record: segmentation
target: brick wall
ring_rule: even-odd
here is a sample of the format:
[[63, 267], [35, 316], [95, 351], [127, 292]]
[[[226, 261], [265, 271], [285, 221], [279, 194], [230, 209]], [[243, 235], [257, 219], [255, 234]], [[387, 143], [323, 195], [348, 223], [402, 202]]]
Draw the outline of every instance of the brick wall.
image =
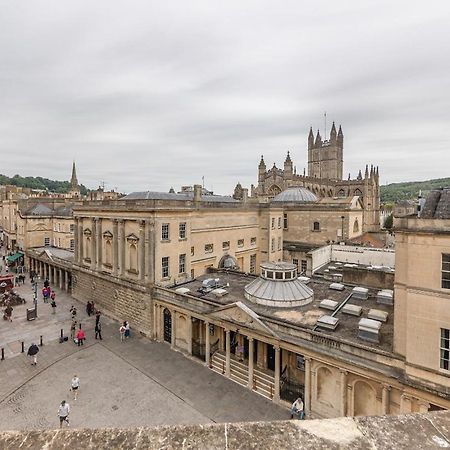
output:
[[110, 316], [120, 321], [128, 320], [131, 328], [148, 336], [152, 336], [152, 309], [153, 303], [149, 288], [121, 280], [117, 282], [110, 277], [92, 273], [86, 270], [74, 268], [72, 275], [72, 294], [74, 298], [84, 303], [88, 301], [94, 301], [97, 308], [103, 311], [105, 315]]

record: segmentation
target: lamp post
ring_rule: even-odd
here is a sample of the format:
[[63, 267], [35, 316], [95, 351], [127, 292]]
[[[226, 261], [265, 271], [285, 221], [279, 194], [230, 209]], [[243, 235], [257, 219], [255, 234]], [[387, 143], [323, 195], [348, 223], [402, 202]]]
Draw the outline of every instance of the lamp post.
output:
[[35, 310], [35, 317], [37, 317], [37, 306], [38, 302], [37, 287], [38, 279], [40, 278], [38, 275], [37, 277], [33, 282], [32, 284], [33, 298]]
[[344, 238], [344, 224], [345, 216], [341, 216], [341, 240], [343, 243], [345, 239]]

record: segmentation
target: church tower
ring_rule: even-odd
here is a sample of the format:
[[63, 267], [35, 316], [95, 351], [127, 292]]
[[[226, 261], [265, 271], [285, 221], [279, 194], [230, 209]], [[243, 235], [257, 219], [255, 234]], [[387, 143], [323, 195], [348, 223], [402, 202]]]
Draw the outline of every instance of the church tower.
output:
[[311, 127], [308, 138], [308, 176], [321, 179], [343, 180], [343, 133], [340, 125], [337, 133], [334, 121], [330, 132], [330, 136], [328, 140], [323, 140], [318, 129], [315, 141]]
[[80, 189], [79, 187], [76, 172], [75, 160], [73, 163], [72, 172], [69, 191], [68, 193], [69, 197], [74, 198], [80, 198], [81, 196]]

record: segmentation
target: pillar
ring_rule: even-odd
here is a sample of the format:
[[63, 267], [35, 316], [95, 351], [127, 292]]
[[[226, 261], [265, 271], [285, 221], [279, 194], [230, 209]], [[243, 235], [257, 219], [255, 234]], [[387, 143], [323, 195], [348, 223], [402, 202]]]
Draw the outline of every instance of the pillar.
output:
[[231, 350], [230, 335], [230, 330], [226, 330], [226, 360], [225, 375], [228, 377], [230, 377], [230, 354]]
[[307, 357], [305, 357], [305, 374], [304, 397], [304, 403], [305, 413], [308, 414], [310, 413], [312, 408], [311, 407], [311, 358]]
[[175, 311], [171, 310], [170, 309], [171, 315], [171, 347], [173, 350], [176, 346], [176, 320]]
[[155, 243], [154, 220], [146, 220], [146, 235], [145, 242], [146, 240], [145, 261], [145, 281], [149, 283], [154, 283], [155, 277]]
[[97, 218], [97, 224], [96, 228], [97, 232], [96, 241], [96, 267], [97, 271], [101, 271], [102, 269], [102, 245], [103, 241], [102, 230], [102, 218]]
[[63, 275], [63, 270], [61, 269], [59, 269], [59, 289], [62, 290], [63, 288], [63, 278], [62, 273]]
[[77, 243], [74, 248], [74, 261], [75, 263], [79, 262], [79, 248], [77, 240], [78, 236], [77, 236], [79, 225], [79, 218], [76, 216], [74, 216], [74, 238]]
[[139, 262], [139, 280], [143, 282], [144, 282], [145, 278], [145, 221], [140, 221], [139, 232], [138, 252]]
[[400, 398], [400, 414], [411, 413], [411, 399], [407, 394], [403, 393]]
[[340, 413], [342, 417], [347, 415], [347, 371], [343, 370], [340, 370], [340, 383], [341, 409]]
[[113, 269], [112, 273], [114, 277], [118, 275], [119, 261], [118, 257], [119, 253], [119, 246], [118, 225], [118, 220], [117, 219], [113, 220]]
[[419, 399], [418, 401], [419, 411], [421, 413], [426, 413], [429, 411], [430, 405], [428, 402]]
[[275, 401], [279, 401], [280, 399], [280, 358], [281, 350], [279, 346], [275, 346], [274, 351], [275, 349], [275, 372], [274, 389], [274, 393], [273, 400]]
[[118, 229], [119, 259], [119, 266], [118, 268], [119, 276], [124, 276], [125, 274], [125, 247], [126, 243], [125, 238], [125, 222], [122, 218], [117, 225], [119, 225]]
[[81, 266], [83, 262], [83, 225], [82, 220], [78, 220], [78, 231], [77, 229], [78, 237], [78, 261]]
[[389, 414], [390, 394], [391, 387], [387, 385], [383, 385], [382, 390], [382, 414], [384, 415]]
[[205, 337], [205, 364], [208, 368], [210, 365], [210, 341], [209, 322], [205, 322], [205, 328], [206, 332]]
[[91, 243], [91, 247], [90, 251], [91, 255], [91, 261], [90, 266], [91, 270], [95, 270], [97, 265], [96, 258], [97, 257], [96, 253], [96, 249], [97, 245], [96, 246], [97, 236], [97, 223], [98, 219], [96, 218], [92, 218]]
[[253, 386], [254, 366], [254, 339], [250, 337], [248, 337], [249, 352], [248, 369], [248, 388], [252, 390], [253, 390]]
[[192, 326], [193, 328], [192, 321], [193, 317], [188, 317], [187, 322], [188, 328], [187, 333], [188, 331], [187, 342], [187, 351], [189, 355], [192, 355], [192, 337], [193, 331]]

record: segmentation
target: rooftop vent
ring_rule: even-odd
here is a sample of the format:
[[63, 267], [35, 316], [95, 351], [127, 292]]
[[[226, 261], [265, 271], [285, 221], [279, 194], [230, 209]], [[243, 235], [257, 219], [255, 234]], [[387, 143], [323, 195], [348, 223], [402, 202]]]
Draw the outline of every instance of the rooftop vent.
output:
[[343, 265], [345, 266], [343, 267], [348, 268], [355, 268], [359, 266], [357, 264], [347, 263]]
[[359, 299], [363, 300], [367, 300], [368, 298], [368, 294], [369, 290], [367, 288], [359, 287], [354, 287], [352, 291], [353, 297]]
[[379, 343], [379, 332], [382, 324], [379, 321], [371, 319], [361, 318], [358, 324], [358, 338], [375, 343]]
[[334, 265], [329, 265], [328, 268], [330, 271], [335, 270], [338, 268]]
[[229, 293], [228, 292], [227, 290], [220, 288], [218, 288], [211, 291], [211, 293], [215, 295], [217, 297], [222, 297]]
[[388, 318], [388, 313], [384, 311], [376, 309], [370, 309], [368, 314], [368, 318], [382, 322], [387, 322]]
[[308, 284], [310, 282], [311, 278], [310, 277], [302, 276], [298, 276], [300, 277], [296, 278], [304, 284]]
[[391, 290], [382, 290], [377, 293], [377, 303], [382, 304], [389, 305], [393, 305], [394, 301], [393, 295], [393, 291]]
[[179, 287], [181, 288], [177, 288], [175, 291], [180, 294], [185, 294], [191, 291], [189, 290], [191, 289], [184, 287]]
[[341, 291], [345, 290], [345, 286], [343, 284], [337, 283], [331, 283], [329, 287], [329, 289], [340, 291]]
[[342, 312], [345, 314], [356, 316], [360, 316], [362, 312], [362, 307], [358, 305], [351, 304], [347, 304], [342, 308]]
[[320, 308], [329, 310], [334, 311], [337, 307], [339, 302], [328, 299], [325, 299], [321, 301], [319, 305]]
[[316, 325], [319, 327], [326, 329], [334, 330], [337, 328], [339, 321], [340, 320], [335, 317], [334, 317], [327, 315], [323, 315], [325, 316], [320, 317], [317, 322]]
[[332, 280], [336, 282], [342, 282], [343, 280], [343, 274], [339, 273], [332, 273], [331, 276]]

